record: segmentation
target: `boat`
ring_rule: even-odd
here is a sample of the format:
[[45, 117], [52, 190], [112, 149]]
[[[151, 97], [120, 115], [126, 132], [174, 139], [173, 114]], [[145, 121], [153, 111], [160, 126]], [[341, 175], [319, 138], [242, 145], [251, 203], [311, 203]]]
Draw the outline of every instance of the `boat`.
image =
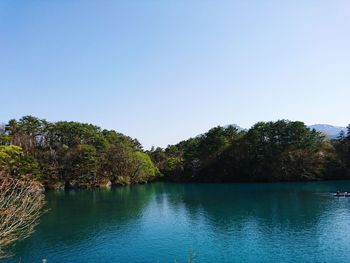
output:
[[335, 197], [350, 197], [350, 193], [348, 192], [338, 192], [332, 195]]

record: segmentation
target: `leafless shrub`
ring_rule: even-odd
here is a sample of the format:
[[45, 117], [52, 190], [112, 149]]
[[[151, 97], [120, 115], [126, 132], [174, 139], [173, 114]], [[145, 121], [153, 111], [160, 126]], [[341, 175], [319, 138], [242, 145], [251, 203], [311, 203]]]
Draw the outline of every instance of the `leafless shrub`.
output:
[[39, 183], [23, 179], [16, 179], [6, 176], [4, 172], [0, 171], [0, 259], [9, 256], [9, 248], [14, 242], [25, 239], [33, 233], [35, 226], [39, 223], [39, 218], [43, 211], [44, 202], [44, 195], [40, 184]]

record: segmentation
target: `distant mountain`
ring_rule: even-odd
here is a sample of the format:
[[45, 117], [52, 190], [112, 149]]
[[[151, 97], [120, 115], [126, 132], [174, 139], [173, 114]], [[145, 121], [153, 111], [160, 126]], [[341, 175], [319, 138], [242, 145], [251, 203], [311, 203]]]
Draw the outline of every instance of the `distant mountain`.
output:
[[334, 126], [326, 124], [314, 124], [316, 125], [312, 125], [308, 126], [309, 128], [314, 129], [317, 131], [321, 132], [325, 134], [330, 138], [332, 138], [332, 139], [337, 137], [341, 131], [347, 132], [347, 129], [344, 127]]
[[[313, 125], [308, 126], [308, 128], [313, 129], [314, 129], [317, 131], [324, 133], [328, 138], [332, 139], [337, 138], [337, 137], [341, 131], [344, 131], [346, 135], [347, 131], [347, 128], [345, 127], [336, 126], [325, 124], [315, 124]], [[240, 127], [239, 125], [235, 124], [230, 124], [233, 126], [237, 128], [239, 132], [240, 131], [247, 131], [248, 129]], [[230, 125], [227, 125], [223, 127], [227, 127]]]

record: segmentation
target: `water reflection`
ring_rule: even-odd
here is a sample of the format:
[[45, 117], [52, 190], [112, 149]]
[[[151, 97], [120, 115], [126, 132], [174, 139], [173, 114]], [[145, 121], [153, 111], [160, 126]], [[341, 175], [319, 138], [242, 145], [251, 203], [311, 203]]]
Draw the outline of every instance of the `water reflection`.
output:
[[21, 258], [23, 262], [40, 262], [40, 257], [45, 256], [52, 262], [158, 262], [172, 262], [176, 259], [184, 261], [191, 247], [198, 255], [197, 262], [268, 262], [273, 261], [294, 262], [298, 261], [309, 262], [328, 262], [336, 258], [338, 262], [344, 262], [350, 255], [350, 233], [347, 226], [350, 218], [350, 199], [334, 199], [329, 193], [350, 186], [349, 182], [324, 182], [319, 183], [263, 184], [166, 184], [160, 183], [130, 187], [122, 187], [109, 190], [88, 190], [65, 192], [48, 192], [47, 197], [50, 211], [44, 216], [36, 233], [29, 239], [19, 244], [16, 249], [16, 258], [7, 262], [14, 262]]

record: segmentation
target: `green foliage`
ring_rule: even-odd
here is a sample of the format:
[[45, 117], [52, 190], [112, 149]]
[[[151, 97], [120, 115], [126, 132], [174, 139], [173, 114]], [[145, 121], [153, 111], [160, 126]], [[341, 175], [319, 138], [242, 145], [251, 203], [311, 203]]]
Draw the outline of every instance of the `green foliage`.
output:
[[154, 165], [149, 155], [146, 153], [138, 151], [138, 152], [135, 153], [135, 156], [139, 166], [139, 173], [138, 177], [143, 179], [146, 182], [148, 177], [154, 177], [158, 175], [160, 175], [158, 168]]
[[31, 176], [32, 179], [40, 179], [42, 175], [40, 166], [36, 159], [32, 156], [24, 154], [22, 148], [18, 146], [12, 145], [6, 146], [0, 146], [0, 169], [8, 171], [11, 175], [24, 175]]
[[30, 156], [26, 155], [28, 156], [23, 156], [21, 159], [19, 167], [19, 173], [23, 175], [29, 175], [34, 179], [35, 179], [39, 180], [43, 178], [43, 176], [41, 168], [39, 162], [32, 156]]
[[96, 182], [97, 178], [98, 160], [97, 152], [96, 148], [92, 145], [84, 144], [79, 144], [70, 149], [68, 154], [69, 158], [69, 165], [66, 171], [66, 178], [70, 178], [71, 180], [78, 181], [82, 183]]
[[89, 124], [80, 123], [76, 122], [67, 122], [58, 122], [50, 125], [47, 130], [49, 134], [49, 140], [57, 146], [62, 146], [73, 147], [77, 145], [82, 144], [92, 145], [98, 149], [102, 149], [106, 148], [107, 142], [106, 138], [104, 136], [99, 127]]
[[26, 174], [41, 181], [47, 185], [67, 185], [77, 187], [86, 187], [97, 186], [109, 182], [124, 185], [147, 182], [164, 174], [165, 180], [180, 181], [226, 182], [246, 181], [290, 181], [350, 178], [350, 133], [340, 135], [337, 140], [326, 141], [322, 134], [308, 128], [303, 123], [284, 120], [273, 122], [259, 122], [247, 131], [239, 131], [233, 126], [215, 127], [204, 134], [181, 142], [175, 145], [169, 145], [166, 149], [154, 148], [147, 152], [143, 151], [140, 143], [135, 139], [112, 130], [102, 130], [98, 127], [90, 124], [63, 121], [51, 123], [29, 115], [17, 120], [10, 120], [6, 126], [0, 126], [0, 169], [7, 169], [12, 175]]
[[[213, 128], [203, 135], [183, 141], [176, 145], [168, 146], [165, 150], [155, 149], [150, 153], [152, 158], [166, 178], [171, 180], [232, 182], [237, 181], [291, 181], [348, 178], [349, 174], [346, 170], [349, 164], [345, 165], [346, 160], [350, 160], [350, 144], [338, 142], [338, 146], [324, 140], [323, 135], [306, 127], [303, 122], [293, 122], [285, 120], [280, 120], [275, 122], [259, 122], [247, 131], [239, 131], [233, 126]], [[340, 151], [344, 157], [342, 162], [339, 156]]]
[[0, 145], [9, 145], [12, 139], [11, 136], [0, 134]]
[[137, 140], [112, 130], [102, 130], [98, 127], [90, 124], [63, 121], [52, 123], [30, 116], [25, 116], [19, 120], [10, 120], [5, 129], [0, 129], [0, 141], [2, 145], [0, 151], [0, 165], [5, 165], [17, 173], [28, 174], [35, 178], [43, 181], [47, 186], [61, 184], [77, 187], [89, 187], [98, 185], [102, 182], [110, 181], [115, 184], [130, 184], [142, 182], [146, 182], [159, 174], [158, 170], [146, 153], [142, 151], [142, 146]]
[[153, 161], [158, 165], [160, 172], [164, 174], [166, 178], [174, 181], [181, 180], [211, 180], [207, 175], [205, 179], [202, 175], [204, 171], [208, 171], [225, 150], [236, 142], [244, 134], [240, 132], [233, 126], [222, 127], [218, 126], [199, 136], [181, 142], [176, 145], [169, 145], [162, 153], [160, 148], [154, 149], [150, 153]]
[[319, 155], [323, 140], [321, 134], [309, 129], [301, 122], [293, 122], [282, 120], [276, 122], [258, 123], [251, 128], [243, 138], [245, 160], [241, 160], [248, 164], [244, 172], [252, 180], [261, 180], [265, 181], [276, 180], [291, 180], [314, 179], [320, 175], [316, 174], [318, 170], [317, 163], [319, 160]]
[[333, 141], [333, 145], [335, 149], [335, 154], [329, 158], [328, 177], [331, 173], [332, 174], [334, 179], [334, 176], [336, 179], [343, 178], [345, 173], [349, 179], [350, 177], [350, 124], [347, 128], [347, 134], [343, 133], [340, 134], [337, 139]]
[[20, 159], [23, 154], [22, 148], [14, 145], [11, 145], [7, 146], [0, 146], [0, 169], [4, 169], [9, 171], [13, 173], [15, 169], [18, 169], [20, 163]]

